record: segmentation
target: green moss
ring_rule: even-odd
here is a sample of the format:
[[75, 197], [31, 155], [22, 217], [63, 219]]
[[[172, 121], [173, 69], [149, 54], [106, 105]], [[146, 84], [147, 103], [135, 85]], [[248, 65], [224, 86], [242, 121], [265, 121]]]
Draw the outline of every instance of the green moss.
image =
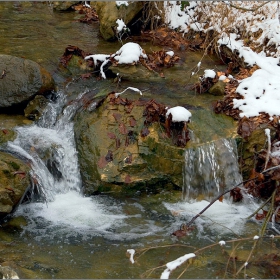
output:
[[10, 176], [10, 171], [5, 169], [6, 170], [2, 170], [2, 172], [3, 172], [5, 176], [9, 178]]
[[19, 170], [20, 168], [20, 166], [15, 162], [11, 161], [7, 163], [15, 170]]

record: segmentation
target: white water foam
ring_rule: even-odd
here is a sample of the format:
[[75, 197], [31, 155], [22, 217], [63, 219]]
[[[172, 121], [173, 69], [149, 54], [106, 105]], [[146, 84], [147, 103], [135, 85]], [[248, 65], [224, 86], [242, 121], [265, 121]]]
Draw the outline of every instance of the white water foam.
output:
[[[72, 119], [79, 104], [75, 102], [61, 110], [66, 98], [61, 94], [56, 103], [50, 103], [46, 112], [36, 124], [16, 128], [17, 138], [12, 142], [8, 143], [7, 150], [23, 158], [29, 162], [32, 168], [31, 175], [35, 180], [34, 184], [39, 188], [45, 202], [41, 200], [19, 206], [15, 214], [17, 216], [23, 216], [29, 221], [22, 234], [28, 232], [32, 234], [39, 240], [53, 238], [53, 239], [78, 237], [84, 239], [90, 238], [94, 236], [103, 236], [109, 239], [120, 240], [129, 240], [155, 234], [163, 229], [156, 226], [154, 221], [148, 219], [143, 222], [142, 215], [144, 210], [139, 209], [132, 215], [125, 215], [121, 206], [111, 199], [98, 196], [90, 197], [84, 197], [81, 190], [82, 184], [75, 145]], [[54, 175], [47, 165], [48, 160], [54, 163], [59, 176]], [[80, 94], [78, 99], [84, 95]]]
[[[246, 197], [246, 202], [238, 203], [233, 203], [229, 200], [225, 199], [221, 202], [218, 200], [212, 205], [199, 217], [195, 220], [194, 224], [202, 235], [204, 231], [209, 229], [212, 233], [216, 234], [220, 234], [233, 233], [236, 235], [241, 235], [246, 229], [246, 225], [248, 221], [248, 217], [259, 207], [258, 203], [254, 201], [253, 197]], [[174, 213], [175, 212], [179, 214], [179, 219], [183, 218], [186, 223], [189, 221], [209, 204], [207, 200], [197, 201], [194, 200], [189, 202], [180, 202], [173, 204], [168, 203], [164, 203], [166, 208]]]

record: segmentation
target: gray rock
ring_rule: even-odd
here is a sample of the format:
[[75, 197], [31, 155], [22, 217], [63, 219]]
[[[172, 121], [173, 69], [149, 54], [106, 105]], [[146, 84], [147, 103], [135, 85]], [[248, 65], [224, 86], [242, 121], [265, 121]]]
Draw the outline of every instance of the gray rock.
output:
[[30, 60], [8, 55], [0, 55], [0, 108], [8, 107], [16, 105], [21, 105], [25, 107], [27, 102], [32, 99], [35, 95], [40, 94], [44, 94], [52, 91], [55, 87], [54, 81], [51, 75], [43, 68], [35, 62]]

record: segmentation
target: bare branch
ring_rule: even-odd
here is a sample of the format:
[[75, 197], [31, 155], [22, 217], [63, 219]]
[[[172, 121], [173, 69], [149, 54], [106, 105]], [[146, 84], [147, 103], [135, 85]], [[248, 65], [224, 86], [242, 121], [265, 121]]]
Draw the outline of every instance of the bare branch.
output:
[[270, 2], [271, 1], [267, 1], [261, 4], [255, 8], [253, 8], [251, 9], [238, 6], [235, 5], [231, 3], [228, 3], [229, 6], [233, 8], [245, 11], [249, 11], [253, 12], [259, 9]]

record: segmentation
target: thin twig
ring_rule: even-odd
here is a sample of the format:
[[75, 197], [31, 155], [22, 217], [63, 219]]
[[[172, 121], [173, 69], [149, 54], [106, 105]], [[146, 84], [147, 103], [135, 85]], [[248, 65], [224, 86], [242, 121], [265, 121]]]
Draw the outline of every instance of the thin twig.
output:
[[263, 3], [262, 4], [255, 8], [249, 9], [251, 8], [246, 8], [234, 5], [235, 4], [229, 3], [229, 5], [230, 7], [241, 10], [246, 11], [251, 11], [253, 12], [259, 9], [270, 2], [271, 1], [267, 1]]
[[237, 270], [236, 276], [241, 272], [243, 268], [247, 266], [250, 259], [252, 255], [257, 243], [259, 239], [256, 239], [250, 252], [248, 257], [247, 258], [246, 262], [242, 264], [242, 265], [238, 271]]
[[[232, 188], [228, 190], [225, 191], [212, 200], [207, 206], [203, 209], [187, 223], [186, 224], [187, 228], [188, 227], [199, 217], [211, 206], [220, 198], [226, 194], [230, 192], [240, 186], [244, 184], [245, 183], [252, 181], [258, 178], [258, 176], [255, 177], [250, 179], [249, 179], [240, 183], [236, 185]], [[265, 170], [260, 173], [263, 174], [274, 169], [279, 168], [280, 168], [280, 165], [278, 165], [271, 168]]]
[[274, 202], [277, 189], [276, 187], [271, 197], [271, 201], [272, 200], [270, 208], [265, 218], [265, 220], [262, 227], [260, 235], [263, 236], [265, 231], [267, 227], [268, 222], [269, 222], [272, 215], [273, 214]]
[[257, 214], [259, 210], [263, 209], [266, 204], [270, 201], [272, 197], [270, 196], [262, 205], [249, 216], [246, 218], [248, 219], [252, 218], [255, 214]]

